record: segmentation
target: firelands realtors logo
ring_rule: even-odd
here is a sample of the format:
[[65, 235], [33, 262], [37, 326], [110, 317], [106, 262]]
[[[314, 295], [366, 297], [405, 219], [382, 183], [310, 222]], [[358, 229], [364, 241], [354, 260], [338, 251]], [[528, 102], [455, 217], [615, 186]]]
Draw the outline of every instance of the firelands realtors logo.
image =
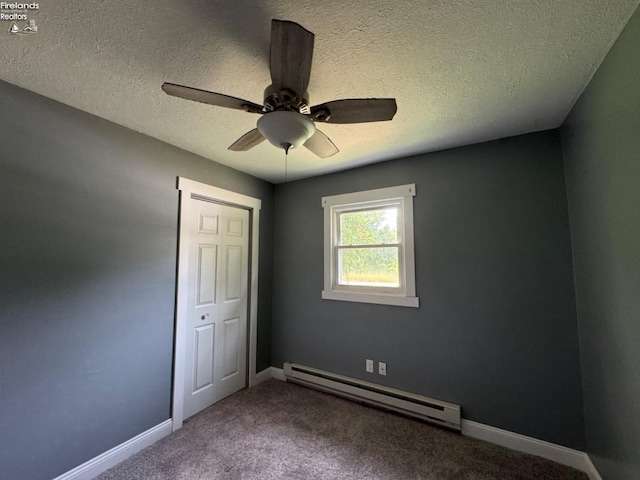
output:
[[9, 21], [8, 33], [14, 35], [28, 35], [36, 33], [38, 28], [33, 18], [30, 18], [32, 12], [39, 10], [40, 7], [38, 3], [22, 3], [0, 2], [0, 21]]

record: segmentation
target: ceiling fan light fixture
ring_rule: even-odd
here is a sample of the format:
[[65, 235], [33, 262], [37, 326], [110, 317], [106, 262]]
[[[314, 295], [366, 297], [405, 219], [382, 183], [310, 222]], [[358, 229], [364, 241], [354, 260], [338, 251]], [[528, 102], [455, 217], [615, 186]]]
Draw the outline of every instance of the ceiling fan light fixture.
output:
[[257, 121], [257, 129], [270, 143], [279, 148], [282, 148], [288, 151], [289, 148], [296, 148], [304, 144], [315, 132], [315, 125], [313, 121], [307, 117], [299, 113], [291, 111], [277, 111], [265, 114]]

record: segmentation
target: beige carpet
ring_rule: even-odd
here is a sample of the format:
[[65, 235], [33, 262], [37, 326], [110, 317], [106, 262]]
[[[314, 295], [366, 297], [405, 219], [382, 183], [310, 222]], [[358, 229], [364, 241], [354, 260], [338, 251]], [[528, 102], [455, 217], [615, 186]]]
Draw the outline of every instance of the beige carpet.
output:
[[98, 480], [210, 480], [214, 479], [235, 480], [330, 480], [393, 480], [416, 479], [443, 480], [451, 479], [462, 480], [498, 479], [503, 480], [588, 480], [585, 474], [549, 461], [473, 439], [415, 420], [369, 407], [293, 384], [271, 380], [249, 390], [243, 390], [207, 409], [188, 420], [183, 428], [99, 476]]

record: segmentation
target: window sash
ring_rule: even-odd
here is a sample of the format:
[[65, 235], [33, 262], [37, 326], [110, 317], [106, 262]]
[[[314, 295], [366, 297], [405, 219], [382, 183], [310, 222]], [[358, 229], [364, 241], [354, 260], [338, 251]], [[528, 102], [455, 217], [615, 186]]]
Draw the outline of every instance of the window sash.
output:
[[[333, 288], [336, 290], [349, 291], [368, 291], [380, 293], [397, 294], [403, 294], [405, 290], [404, 287], [404, 273], [403, 250], [403, 245], [397, 244], [366, 245], [358, 246], [353, 245], [345, 246], [334, 246], [334, 269]], [[353, 284], [340, 283], [343, 276], [343, 270], [340, 264], [341, 257], [340, 250], [347, 250], [362, 249], [364, 248], [369, 249], [394, 248], [397, 250], [398, 266], [398, 286], [390, 285], [375, 285], [374, 282], [368, 283], [363, 282], [360, 284]]]
[[[339, 245], [343, 246], [356, 244], [347, 244], [342, 243], [343, 230], [342, 227], [342, 215], [347, 214], [356, 214], [376, 211], [395, 210], [397, 220], [396, 225], [396, 242], [391, 243], [402, 243], [402, 220], [403, 212], [401, 200], [395, 200], [391, 201], [387, 200], [382, 202], [368, 202], [366, 206], [358, 205], [354, 206], [347, 205], [342, 208], [334, 208], [335, 213], [334, 226], [336, 233], [334, 245]], [[366, 244], [358, 244], [356, 245], [368, 245]]]

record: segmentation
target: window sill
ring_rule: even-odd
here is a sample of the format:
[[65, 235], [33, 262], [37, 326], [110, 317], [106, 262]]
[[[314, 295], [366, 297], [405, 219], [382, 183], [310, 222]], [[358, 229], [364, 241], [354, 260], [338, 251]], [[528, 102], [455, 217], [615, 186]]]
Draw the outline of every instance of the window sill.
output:
[[341, 292], [322, 290], [322, 299], [355, 302], [377, 304], [418, 308], [419, 306], [419, 297], [408, 297], [391, 295], [369, 294], [361, 293]]

